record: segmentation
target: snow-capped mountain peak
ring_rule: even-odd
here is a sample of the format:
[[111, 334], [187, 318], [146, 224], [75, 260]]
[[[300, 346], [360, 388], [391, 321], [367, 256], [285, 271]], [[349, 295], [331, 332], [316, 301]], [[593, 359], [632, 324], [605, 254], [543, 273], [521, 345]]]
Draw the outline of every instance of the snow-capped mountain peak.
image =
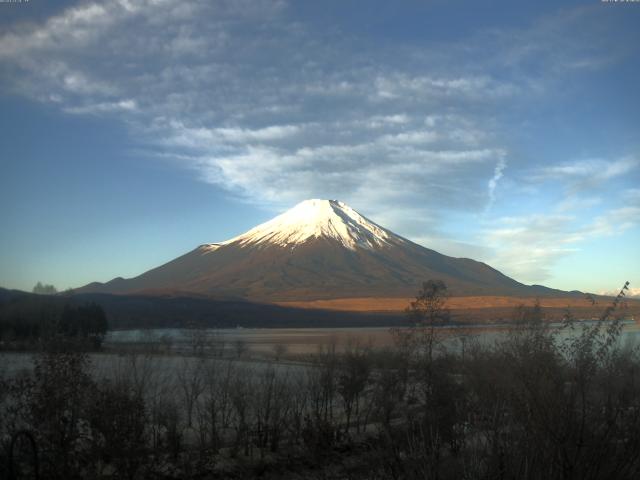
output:
[[208, 243], [131, 279], [118, 278], [104, 284], [95, 283], [85, 286], [82, 291], [120, 294], [128, 293], [212, 295], [263, 302], [335, 299], [359, 299], [367, 297], [409, 298], [417, 291], [422, 281], [432, 278], [442, 279], [456, 295], [511, 295], [528, 296], [549, 295], [551, 291], [542, 287], [525, 286], [482, 263], [445, 256], [403, 238], [371, 221], [343, 203], [335, 200], [316, 200], [304, 201], [273, 219], [223, 243]]
[[237, 237], [227, 240], [224, 244], [237, 243], [241, 245], [272, 244], [283, 246], [293, 246], [304, 243], [313, 238], [326, 238], [338, 241], [344, 246], [352, 250], [358, 247], [369, 249], [404, 241], [401, 237], [397, 236], [366, 218], [347, 205], [337, 200], [310, 199], [302, 202], [280, 215], [260, 225]]

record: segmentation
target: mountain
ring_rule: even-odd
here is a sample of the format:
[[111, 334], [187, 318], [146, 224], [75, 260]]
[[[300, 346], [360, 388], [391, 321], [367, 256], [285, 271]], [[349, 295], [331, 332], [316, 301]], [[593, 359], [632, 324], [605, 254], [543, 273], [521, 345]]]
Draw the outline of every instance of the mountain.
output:
[[91, 283], [77, 291], [118, 294], [165, 294], [198, 295], [223, 299], [247, 299], [264, 302], [274, 302], [380, 296], [391, 297], [414, 297], [422, 282], [429, 279], [442, 279], [454, 296], [483, 295], [559, 296], [567, 293], [538, 286], [527, 286], [512, 279], [486, 264], [466, 258], [450, 257], [416, 244], [380, 226], [338, 200], [305, 200], [277, 217], [225, 242], [202, 245], [180, 257], [131, 279], [117, 278], [105, 283]]

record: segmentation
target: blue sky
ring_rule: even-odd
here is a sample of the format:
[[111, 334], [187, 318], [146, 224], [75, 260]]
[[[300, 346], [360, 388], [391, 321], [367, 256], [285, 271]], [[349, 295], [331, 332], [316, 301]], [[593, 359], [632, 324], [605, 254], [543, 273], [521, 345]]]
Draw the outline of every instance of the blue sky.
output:
[[443, 253], [482, 260], [523, 282], [595, 292], [616, 290], [625, 280], [640, 288], [640, 60], [640, 4], [591, 1], [517, 2], [492, 1], [346, 2], [109, 0], [98, 2], [31, 2], [0, 5], [0, 199], [3, 211], [0, 235], [0, 286], [30, 290], [37, 281], [52, 283], [61, 289], [140, 273], [204, 243], [228, 239], [307, 198], [337, 198], [397, 233]]

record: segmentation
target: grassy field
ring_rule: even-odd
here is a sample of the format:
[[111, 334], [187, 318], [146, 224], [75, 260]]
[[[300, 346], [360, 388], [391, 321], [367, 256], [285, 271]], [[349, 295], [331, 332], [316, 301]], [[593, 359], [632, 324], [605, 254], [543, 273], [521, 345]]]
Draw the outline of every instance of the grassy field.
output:
[[[561, 319], [569, 307], [576, 317], [583, 319], [591, 319], [599, 316], [611, 299], [603, 297], [596, 298], [596, 304], [583, 297], [575, 298], [568, 297], [562, 298], [509, 297], [501, 296], [470, 296], [466, 297], [450, 297], [447, 302], [447, 306], [450, 310], [454, 320], [466, 323], [504, 323], [509, 321], [514, 308], [520, 305], [531, 306], [538, 300], [548, 319], [557, 320]], [[340, 311], [369, 312], [378, 312], [383, 313], [402, 312], [414, 298], [378, 297], [360, 297], [326, 300], [303, 301], [289, 302], [278, 302], [279, 305], [291, 307]], [[627, 318], [640, 317], [640, 300], [630, 299], [626, 301], [626, 309], [624, 313]]]

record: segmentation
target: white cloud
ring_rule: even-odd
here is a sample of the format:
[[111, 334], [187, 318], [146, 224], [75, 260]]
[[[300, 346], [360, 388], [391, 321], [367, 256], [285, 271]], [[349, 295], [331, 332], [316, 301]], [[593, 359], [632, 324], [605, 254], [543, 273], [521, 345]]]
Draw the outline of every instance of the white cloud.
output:
[[106, 28], [116, 20], [117, 12], [117, 5], [113, 2], [108, 2], [109, 7], [96, 3], [90, 3], [67, 9], [61, 14], [50, 18], [42, 26], [33, 28], [27, 27], [17, 31], [5, 33], [0, 42], [0, 57], [11, 58], [19, 58], [35, 51], [50, 51], [73, 48], [79, 48], [88, 44], [102, 34]]
[[591, 196], [587, 197], [579, 195], [569, 195], [556, 206], [556, 211], [564, 213], [577, 210], [583, 212], [600, 205], [603, 203], [603, 199], [598, 196]]
[[385, 135], [380, 139], [383, 143], [404, 145], [433, 143], [440, 139], [439, 134], [433, 131], [428, 131], [414, 131]]
[[579, 250], [582, 243], [593, 239], [621, 234], [630, 229], [640, 225], [640, 205], [631, 205], [623, 207], [610, 209], [585, 223], [575, 216], [567, 213], [536, 214], [502, 218], [492, 224], [485, 230], [484, 237], [486, 244], [494, 251], [493, 255], [484, 258], [492, 265], [522, 281], [529, 283], [543, 281], [551, 276], [551, 270], [557, 261]]
[[260, 128], [255, 130], [239, 128], [219, 128], [215, 130], [221, 137], [224, 140], [236, 143], [245, 143], [255, 141], [264, 141], [277, 140], [289, 137], [300, 131], [301, 127], [293, 125], [277, 125]]
[[461, 97], [469, 99], [486, 101], [498, 98], [511, 97], [519, 92], [519, 87], [505, 82], [500, 82], [488, 76], [464, 76], [451, 78], [443, 77], [417, 76], [398, 73], [386, 76], [380, 76], [375, 79], [375, 96], [381, 100], [389, 100], [406, 99], [409, 95], [414, 100], [420, 100], [438, 98]]
[[576, 239], [571, 230], [574, 218], [566, 215], [544, 215], [537, 214], [520, 217], [512, 217], [500, 219], [497, 223], [485, 232], [485, 240], [495, 253], [490, 260], [490, 264], [519, 280], [528, 283], [544, 281], [551, 275], [550, 270], [555, 261], [576, 250], [573, 244]]
[[181, 147], [189, 147], [207, 152], [211, 149], [229, 147], [236, 148], [237, 144], [244, 146], [254, 143], [267, 143], [288, 138], [299, 132], [304, 127], [293, 125], [273, 125], [255, 129], [236, 127], [207, 128], [203, 127], [188, 127], [178, 121], [172, 121], [167, 127], [169, 136], [163, 140], [163, 144]]
[[607, 236], [620, 234], [629, 229], [640, 224], [640, 206], [631, 205], [613, 209], [605, 213], [596, 217], [591, 224], [584, 228], [583, 234], [593, 236]]
[[632, 156], [628, 156], [621, 158], [612, 160], [596, 159], [585, 159], [541, 168], [538, 172], [534, 174], [536, 178], [549, 179], [564, 179], [568, 178], [581, 179], [590, 178], [596, 181], [608, 180], [628, 173], [640, 167], [640, 158]]
[[[634, 40], [629, 37], [629, 33], [616, 28], [612, 21], [615, 17], [604, 12], [599, 4], [589, 6], [562, 10], [553, 15], [535, 19], [527, 28], [495, 30], [489, 31], [489, 35], [497, 45], [502, 47], [501, 55], [496, 57], [496, 61], [514, 68], [528, 67], [527, 72], [543, 71], [548, 75], [560, 76], [575, 70], [594, 70], [602, 68], [618, 60], [629, 51], [629, 47]], [[612, 36], [612, 30], [618, 32]]]
[[[635, 288], [631, 287], [627, 289], [629, 290], [625, 290], [625, 297], [632, 298], [640, 298], [640, 288]], [[619, 294], [620, 290], [604, 290], [597, 293], [601, 295], [612, 296], [616, 296]]]
[[494, 169], [493, 177], [489, 180], [488, 185], [488, 190], [489, 202], [487, 203], [486, 210], [487, 210], [492, 206], [495, 201], [495, 191], [497, 187], [499, 181], [503, 176], [503, 172], [507, 165], [506, 160], [502, 157], [500, 157]]
[[119, 112], [129, 112], [134, 111], [138, 108], [135, 100], [129, 99], [112, 102], [103, 102], [95, 104], [90, 104], [72, 107], [68, 107], [64, 109], [66, 112], [76, 114], [95, 114]]

